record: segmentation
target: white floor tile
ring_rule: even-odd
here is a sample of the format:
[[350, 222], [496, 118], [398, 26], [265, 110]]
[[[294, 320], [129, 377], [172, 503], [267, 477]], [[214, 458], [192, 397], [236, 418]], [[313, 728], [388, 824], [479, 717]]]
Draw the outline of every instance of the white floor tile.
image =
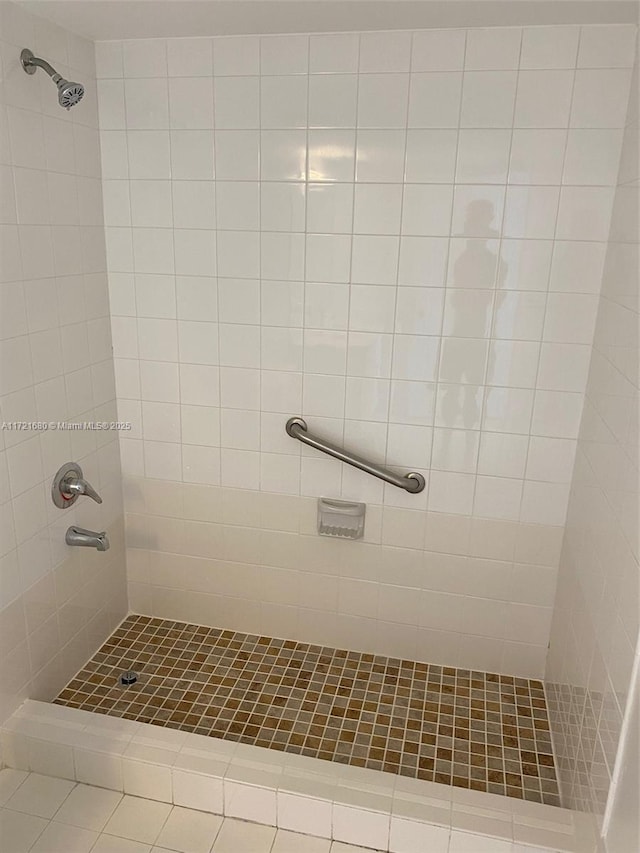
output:
[[354, 846], [346, 843], [340, 842], [333, 842], [333, 843], [330, 849], [330, 853], [362, 853], [363, 849], [367, 849], [359, 846]]
[[329, 853], [331, 845], [330, 840], [301, 834], [283, 830], [277, 830], [276, 837], [270, 853]]
[[179, 807], [174, 807], [156, 842], [158, 846], [182, 853], [209, 853], [223, 822], [223, 818], [218, 816], [195, 811]]
[[74, 782], [32, 773], [22, 784], [6, 803], [7, 808], [45, 818], [50, 818], [54, 815], [75, 786]]
[[211, 853], [269, 853], [276, 833], [275, 828], [262, 825], [249, 823], [231, 818], [225, 818]]
[[122, 798], [121, 793], [79, 784], [69, 795], [55, 816], [55, 820], [76, 826], [101, 832]]
[[4, 805], [26, 778], [28, 774], [26, 771], [22, 771], [9, 768], [5, 768], [0, 771], [0, 806]]
[[45, 829], [32, 848], [32, 853], [89, 853], [98, 838], [98, 833], [90, 830], [52, 821]]
[[151, 849], [150, 845], [135, 841], [102, 834], [99, 837], [91, 853], [150, 853]]
[[125, 796], [121, 801], [105, 826], [104, 832], [119, 837], [151, 844], [155, 842], [172, 808], [170, 805], [129, 796]]
[[0, 813], [0, 839], [2, 843], [2, 849], [14, 853], [26, 853], [47, 825], [47, 821], [30, 815], [3, 809]]

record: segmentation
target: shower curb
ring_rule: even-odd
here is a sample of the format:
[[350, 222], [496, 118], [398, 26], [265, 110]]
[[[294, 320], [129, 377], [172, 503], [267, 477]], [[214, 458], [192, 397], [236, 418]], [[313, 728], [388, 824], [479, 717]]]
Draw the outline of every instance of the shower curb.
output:
[[315, 759], [28, 699], [0, 729], [3, 766], [69, 779], [141, 797], [392, 853], [413, 853], [428, 846], [430, 853], [451, 853], [473, 849], [467, 845], [474, 836], [498, 841], [500, 853], [596, 853], [597, 841], [593, 818], [585, 813]]

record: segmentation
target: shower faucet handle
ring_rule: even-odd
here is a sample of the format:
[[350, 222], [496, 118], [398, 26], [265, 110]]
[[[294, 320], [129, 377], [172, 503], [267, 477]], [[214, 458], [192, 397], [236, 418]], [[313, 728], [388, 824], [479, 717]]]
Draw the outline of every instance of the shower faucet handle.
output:
[[62, 466], [54, 477], [52, 488], [52, 498], [55, 505], [59, 508], [67, 508], [73, 505], [79, 496], [84, 495], [93, 499], [96, 503], [101, 504], [103, 500], [88, 481], [84, 479], [82, 469], [77, 463], [69, 462]]
[[74, 496], [85, 495], [89, 497], [99, 504], [102, 504], [102, 499], [89, 483], [81, 477], [75, 478], [71, 475], [63, 480], [62, 492], [70, 497]]

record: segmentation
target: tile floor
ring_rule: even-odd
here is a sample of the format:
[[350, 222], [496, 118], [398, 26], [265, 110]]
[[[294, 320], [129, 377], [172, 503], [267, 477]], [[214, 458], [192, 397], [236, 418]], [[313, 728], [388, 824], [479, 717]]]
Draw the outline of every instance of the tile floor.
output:
[[362, 848], [269, 827], [121, 794], [117, 792], [60, 779], [6, 768], [0, 771], [0, 849], [5, 853], [132, 853], [163, 853], [168, 850], [180, 853], [310, 853], [362, 853]]
[[[553, 805], [560, 805], [543, 683], [509, 676], [450, 668], [222, 630], [142, 616], [130, 615], [55, 700], [58, 704], [313, 757]], [[125, 688], [118, 682], [122, 670], [136, 670], [139, 681]]]

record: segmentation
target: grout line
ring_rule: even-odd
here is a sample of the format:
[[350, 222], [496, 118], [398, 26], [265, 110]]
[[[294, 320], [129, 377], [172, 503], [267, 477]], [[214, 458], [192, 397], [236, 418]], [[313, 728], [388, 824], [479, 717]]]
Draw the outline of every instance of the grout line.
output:
[[[262, 466], [264, 450], [262, 446], [264, 413], [262, 401], [263, 397], [262, 348], [263, 337], [262, 326], [262, 297], [263, 285], [262, 262], [262, 246], [263, 240], [262, 223], [262, 107], [264, 72], [263, 74], [263, 40], [261, 36], [258, 40], [258, 67], [259, 71], [258, 86], [258, 128], [257, 132], [258, 152], [258, 208], [257, 212], [258, 226], [258, 279], [260, 323], [258, 334], [258, 375], [259, 379], [258, 422], [259, 435], [258, 436], [257, 483], [255, 487], [258, 491], [262, 491]], [[260, 611], [260, 620], [263, 615]]]
[[[348, 366], [351, 337], [351, 311], [353, 287], [352, 279], [353, 275], [354, 232], [355, 228], [357, 175], [359, 133], [361, 129], [359, 125], [360, 101], [360, 70], [362, 34], [357, 32], [356, 98], [353, 134], [354, 141], [353, 146], [353, 160], [351, 190], [351, 202], [352, 206], [351, 217], [350, 249], [349, 254], [348, 286], [346, 321], [346, 346], [344, 372], [344, 395], [341, 433], [343, 443], [346, 429], [348, 393]], [[345, 496], [345, 477], [346, 467], [345, 463], [340, 463], [340, 497], [347, 500], [349, 496]]]
[[[564, 170], [565, 170], [571, 125], [571, 119], [577, 74], [577, 66], [582, 34], [581, 27], [577, 44], [575, 64], [573, 70], [569, 108], [566, 121], [565, 134], [560, 182], [558, 189], [558, 197], [552, 239], [552, 252], [544, 296], [544, 308], [541, 326], [538, 356], [531, 411], [529, 423], [526, 462], [522, 480], [522, 488], [520, 510], [517, 521], [523, 524], [522, 519], [526, 488], [527, 482], [534, 482], [527, 477], [531, 447], [532, 431], [534, 427], [534, 420], [539, 391], [544, 390], [539, 387], [539, 381], [545, 337], [544, 333], [547, 319], [553, 258], [558, 243], [557, 230], [562, 198]], [[582, 412], [585, 404], [587, 381], [582, 392], [554, 392], [566, 394], [580, 393], [583, 399]], [[567, 505], [562, 525], [566, 523], [566, 515], [570, 494], [567, 494]], [[576, 437], [568, 439], [577, 443], [579, 428]], [[592, 356], [594, 340], [592, 335], [591, 349]], [[575, 461], [572, 466], [572, 480]]]
[[[400, 193], [400, 217], [398, 225], [397, 247], [395, 277], [395, 293], [392, 324], [391, 329], [389, 373], [387, 385], [387, 396], [386, 435], [384, 453], [384, 460], [388, 465], [389, 455], [389, 435], [392, 427], [391, 416], [394, 359], [397, 330], [398, 301], [401, 291], [399, 282], [402, 251], [404, 212], [405, 193], [407, 182], [407, 158], [409, 134], [409, 120], [411, 100], [412, 85], [414, 78], [412, 71], [413, 64], [414, 36], [412, 32], [409, 37], [409, 56], [407, 78], [406, 116], [404, 126], [404, 140], [402, 164], [403, 172]], [[385, 483], [382, 490], [382, 537], [384, 538], [384, 524], [385, 506], [394, 506], [392, 499], [387, 503], [389, 489]], [[421, 473], [426, 474], [426, 479], [424, 502], [426, 511], [428, 493], [428, 484], [429, 476], [428, 471], [422, 469]]]
[[[433, 410], [431, 430], [431, 444], [429, 456], [429, 474], [426, 487], [427, 496], [426, 503], [426, 512], [429, 512], [432, 484], [433, 458], [435, 439], [438, 400], [440, 383], [439, 378], [442, 359], [442, 347], [444, 331], [444, 320], [446, 308], [446, 298], [449, 287], [448, 281], [449, 277], [448, 271], [451, 259], [451, 244], [455, 203], [455, 181], [457, 170], [464, 89], [464, 74], [468, 37], [468, 29], [465, 29], [462, 62], [462, 68], [460, 74], [460, 102], [458, 108], [453, 176], [450, 183], [453, 189], [448, 241], [444, 267], [445, 278], [442, 289], [442, 305], [439, 332], [437, 336], [439, 340], [433, 382]], [[425, 550], [429, 539], [429, 524], [427, 516], [427, 522], [425, 526], [424, 544]]]

